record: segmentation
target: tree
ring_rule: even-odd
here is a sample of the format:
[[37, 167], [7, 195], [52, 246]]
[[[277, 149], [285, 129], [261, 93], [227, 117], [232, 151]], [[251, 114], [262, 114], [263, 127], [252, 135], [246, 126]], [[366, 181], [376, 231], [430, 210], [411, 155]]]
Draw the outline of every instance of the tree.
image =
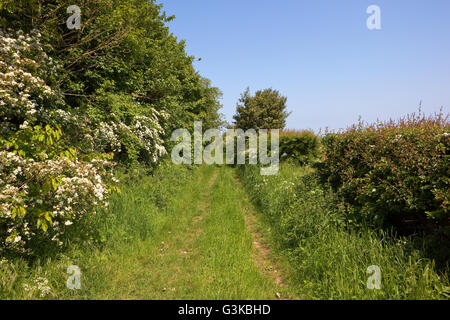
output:
[[[194, 58], [186, 53], [185, 43], [172, 34], [167, 25], [174, 17], [166, 14], [156, 0], [80, 0], [75, 2], [68, 0], [0, 0], [0, 27], [24, 30], [25, 35], [36, 29], [41, 34], [40, 41], [46, 44], [45, 53], [61, 66], [60, 77], [52, 82], [61, 94], [65, 111], [78, 118], [70, 128], [62, 126], [69, 145], [75, 145], [82, 151], [90, 152], [95, 146], [103, 152], [114, 152], [116, 160], [123, 162], [139, 161], [151, 164], [163, 150], [159, 147], [163, 143], [166, 148], [172, 130], [179, 128], [190, 128], [195, 120], [204, 121], [205, 127], [215, 127], [221, 124], [220, 109], [220, 91], [214, 87], [196, 71], [193, 65]], [[67, 7], [74, 4], [80, 7], [81, 15], [81, 29], [68, 30], [66, 23], [68, 18]]]
[[283, 96], [276, 90], [270, 89], [260, 90], [256, 92], [254, 96], [251, 96], [249, 87], [241, 96], [237, 105], [236, 113], [233, 118], [235, 128], [239, 128], [244, 130], [253, 129], [283, 129], [286, 124], [286, 120], [290, 113], [286, 111], [286, 106], [287, 98]]

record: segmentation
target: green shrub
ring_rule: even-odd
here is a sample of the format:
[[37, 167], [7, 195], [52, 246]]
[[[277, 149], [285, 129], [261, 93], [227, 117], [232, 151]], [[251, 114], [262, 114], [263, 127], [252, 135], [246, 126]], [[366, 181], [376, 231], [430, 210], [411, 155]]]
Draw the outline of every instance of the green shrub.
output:
[[368, 126], [354, 126], [343, 132], [326, 136], [323, 141], [325, 159], [321, 171], [323, 176], [332, 186], [342, 200], [347, 212], [360, 220], [374, 224], [387, 223], [406, 228], [410, 225], [426, 230], [432, 230], [438, 226], [448, 226], [449, 217], [450, 160], [449, 156], [450, 140], [450, 125], [447, 117], [440, 115], [429, 117], [412, 115], [395, 122], [378, 123]]
[[18, 131], [7, 140], [0, 137], [0, 253], [13, 250], [29, 253], [35, 253], [33, 249], [51, 241], [63, 245], [62, 238], [72, 224], [77, 223], [94, 212], [97, 206], [106, 205], [111, 190], [109, 182], [113, 176], [110, 170], [113, 164], [106, 160], [107, 155], [90, 155], [93, 159], [86, 161], [79, 157], [74, 148], [65, 148], [61, 136], [61, 131], [52, 129], [49, 125], [44, 128], [38, 126], [22, 126], [22, 129]]
[[312, 163], [319, 158], [320, 154], [320, 140], [313, 132], [309, 131], [296, 132], [292, 131], [285, 131], [280, 133], [280, 154], [282, 157], [282, 159], [292, 159], [302, 165], [308, 164]]

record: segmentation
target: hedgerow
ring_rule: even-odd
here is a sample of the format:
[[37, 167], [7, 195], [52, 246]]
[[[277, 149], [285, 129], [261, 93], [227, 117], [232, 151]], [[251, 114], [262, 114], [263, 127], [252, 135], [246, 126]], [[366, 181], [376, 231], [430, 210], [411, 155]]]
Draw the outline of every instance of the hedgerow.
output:
[[[87, 215], [95, 213], [97, 207], [108, 205], [108, 196], [115, 187], [111, 160], [114, 155], [110, 145], [105, 146], [100, 142], [106, 131], [101, 125], [97, 130], [93, 128], [91, 119], [71, 111], [65, 102], [56, 81], [61, 74], [61, 66], [46, 54], [40, 33], [36, 30], [27, 35], [23, 31], [0, 30], [0, 89], [0, 115], [1, 119], [0, 132], [0, 251], [13, 251], [32, 254], [33, 249], [47, 241], [53, 241], [62, 247], [64, 235], [71, 225], [80, 221]], [[158, 121], [159, 112], [149, 109], [148, 116], [136, 116], [129, 121], [130, 126], [119, 122], [117, 126], [129, 135], [135, 137], [133, 144], [140, 156], [144, 155], [139, 147], [146, 151], [149, 163], [155, 163], [165, 152], [161, 136], [165, 133]], [[84, 144], [74, 145], [71, 134], [85, 132]], [[115, 132], [105, 137], [113, 142], [117, 140], [120, 148], [123, 142], [114, 137]], [[74, 125], [78, 130], [72, 132]], [[91, 148], [85, 147], [91, 142]]]
[[[115, 168], [115, 174], [120, 180], [121, 193], [110, 194], [108, 208], [98, 208], [96, 215], [87, 214], [80, 222], [67, 227], [63, 222], [61, 229], [68, 229], [62, 240], [67, 239], [69, 244], [61, 249], [56, 242], [44, 243], [40, 242], [39, 259], [27, 259], [21, 255], [0, 255], [0, 299], [95, 299], [104, 288], [105, 297], [111, 297], [112, 290], [108, 289], [112, 275], [105, 266], [105, 260], [112, 261], [123, 255], [129, 257], [143, 249], [149, 242], [160, 243], [154, 240], [163, 234], [171, 215], [177, 195], [194, 176], [194, 167], [176, 166], [169, 161], [163, 160], [159, 166], [151, 171], [141, 166]], [[70, 265], [78, 265], [82, 270], [82, 290], [68, 290], [66, 286], [67, 276], [65, 272]], [[113, 285], [114, 289], [119, 289]]]
[[341, 199], [346, 212], [355, 219], [379, 226], [387, 223], [405, 229], [419, 229], [423, 231], [448, 226], [449, 219], [450, 161], [449, 155], [450, 141], [450, 124], [447, 117], [442, 114], [428, 117], [412, 114], [398, 121], [380, 122], [370, 125], [358, 125], [336, 134], [329, 134], [323, 139], [324, 153], [324, 160], [321, 172], [323, 176], [332, 186]]
[[70, 225], [83, 219], [86, 215], [94, 214], [97, 207], [108, 205], [108, 197], [114, 187], [111, 183], [114, 179], [111, 172], [112, 163], [98, 156], [90, 161], [81, 161], [73, 148], [64, 148], [60, 143], [61, 130], [53, 130], [49, 125], [44, 128], [38, 126], [24, 128], [17, 132], [7, 141], [0, 140], [7, 150], [0, 150], [0, 252], [8, 249], [32, 254], [33, 245], [52, 240], [62, 247], [62, 238]]
[[65, 229], [106, 204], [115, 183], [111, 172], [115, 163], [125, 167], [141, 166], [154, 169], [165, 154], [171, 131], [176, 128], [190, 127], [193, 120], [203, 120], [205, 125], [211, 127], [219, 125], [220, 91], [197, 73], [192, 64], [194, 58], [186, 55], [185, 44], [170, 33], [166, 25], [172, 18], [165, 15], [160, 5], [148, 0], [109, 1], [87, 0], [79, 3], [83, 16], [81, 30], [66, 29], [67, 7], [74, 4], [68, 0], [58, 0], [38, 6], [39, 10], [27, 1], [7, 1], [0, 5], [0, 243], [0, 249], [33, 252], [32, 248], [46, 248], [41, 242], [50, 239], [61, 245]]
[[53, 128], [48, 124], [44, 126], [39, 124], [59, 122], [59, 114], [65, 111], [56, 107], [64, 105], [57, 91], [51, 88], [48, 84], [53, 85], [59, 68], [45, 52], [39, 40], [40, 34], [36, 31], [26, 35], [22, 32], [6, 32], [0, 29], [0, 68], [2, 72], [0, 76], [0, 115], [1, 119], [0, 134], [0, 252], [11, 250], [30, 253], [35, 242], [50, 240], [62, 245], [61, 238], [68, 227], [90, 213], [98, 206], [107, 204], [108, 192], [108, 171], [112, 164], [106, 160], [107, 155], [90, 155], [89, 161], [80, 159], [75, 148], [65, 147], [60, 128]]
[[280, 134], [280, 154], [283, 159], [290, 159], [296, 162], [301, 165], [311, 164], [319, 159], [321, 154], [320, 145], [320, 141], [319, 137], [315, 135], [313, 131], [282, 131]]

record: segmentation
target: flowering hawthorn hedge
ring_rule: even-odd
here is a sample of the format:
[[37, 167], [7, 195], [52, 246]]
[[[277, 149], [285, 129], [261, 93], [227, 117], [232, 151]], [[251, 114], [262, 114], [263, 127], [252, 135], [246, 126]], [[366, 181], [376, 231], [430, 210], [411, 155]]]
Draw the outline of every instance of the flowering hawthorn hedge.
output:
[[412, 115], [400, 120], [374, 124], [369, 126], [353, 126], [344, 132], [327, 135], [323, 140], [325, 158], [323, 163], [322, 174], [334, 188], [343, 201], [347, 213], [362, 221], [373, 223], [387, 222], [399, 226], [433, 230], [437, 226], [448, 226], [450, 197], [450, 160], [449, 156], [450, 140], [450, 127], [448, 118], [442, 114], [429, 117]]
[[95, 209], [100, 205], [107, 206], [108, 195], [115, 187], [111, 184], [115, 180], [111, 173], [112, 163], [106, 160], [107, 155], [88, 161], [80, 161], [74, 148], [64, 149], [60, 144], [61, 131], [46, 127], [35, 126], [25, 128], [17, 133], [7, 141], [0, 140], [7, 150], [0, 150], [0, 251], [7, 249], [19, 250], [23, 252], [31, 251], [32, 242], [47, 240], [56, 241], [59, 245], [63, 245], [61, 238], [69, 226], [81, 220], [85, 215], [95, 213]]
[[62, 101], [55, 90], [51, 88], [55, 81], [59, 66], [45, 53], [43, 45], [40, 42], [40, 36], [39, 32], [35, 31], [27, 35], [20, 31], [15, 32], [11, 31], [7, 32], [1, 29], [0, 30], [0, 132], [3, 136], [13, 133], [18, 130], [20, 125], [25, 122], [30, 123], [38, 121], [44, 121], [50, 118], [57, 119], [57, 115], [52, 112], [62, 105]]
[[[0, 252], [7, 250], [32, 251], [33, 243], [50, 240], [62, 245], [62, 237], [69, 226], [81, 220], [85, 215], [94, 213], [97, 206], [106, 205], [109, 193], [115, 188], [113, 184], [111, 156], [100, 152], [78, 155], [75, 147], [67, 147], [61, 129], [48, 124], [64, 125], [64, 120], [69, 113], [59, 108], [65, 106], [54, 84], [59, 67], [45, 52], [39, 40], [40, 34], [35, 31], [28, 35], [19, 32], [7, 32], [0, 30], [0, 205]], [[144, 131], [143, 136], [150, 133]]]

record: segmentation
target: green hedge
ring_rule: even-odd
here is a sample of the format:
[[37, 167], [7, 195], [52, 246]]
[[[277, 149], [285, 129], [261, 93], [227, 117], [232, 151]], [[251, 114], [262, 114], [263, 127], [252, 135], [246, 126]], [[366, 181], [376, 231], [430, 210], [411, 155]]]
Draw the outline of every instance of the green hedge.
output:
[[313, 162], [319, 158], [320, 154], [320, 140], [313, 132], [309, 131], [303, 131], [301, 132], [282, 132], [280, 135], [280, 154], [282, 157], [282, 159], [292, 159], [302, 165], [309, 164]]
[[378, 123], [368, 126], [354, 126], [344, 132], [326, 135], [322, 141], [325, 156], [321, 171], [323, 177], [329, 182], [340, 197], [347, 212], [358, 220], [375, 224], [394, 225], [400, 231], [410, 232], [419, 230], [430, 231], [443, 226], [448, 226], [449, 214], [450, 160], [449, 156], [450, 138], [450, 127], [448, 118], [441, 115], [430, 117], [411, 115], [398, 121], [390, 121], [386, 123]]

